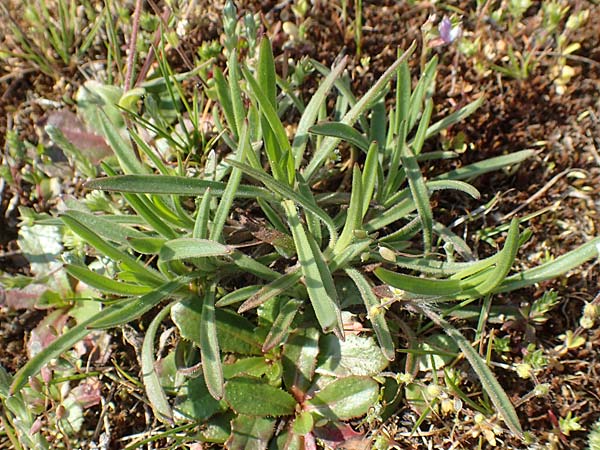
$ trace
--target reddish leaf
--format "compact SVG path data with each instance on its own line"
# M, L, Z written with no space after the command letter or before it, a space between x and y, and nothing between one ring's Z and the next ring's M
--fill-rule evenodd
M46 286L39 284L31 284L21 289L9 289L4 291L0 288L0 303L5 304L10 309L14 310L29 309L33 309L44 292L48 289Z
M315 436L323 441L334 449L343 447L346 448L360 448L351 445L359 443L364 443L364 434L356 432L347 424L339 422L335 423L330 421L326 426L316 428L313 432ZM369 446L364 446L365 450ZM350 444L351 441L354 444Z
M28 355L31 358L51 344L61 334L66 323L69 317L61 310L57 310L48 314L36 327L32 332L27 345Z
M94 406L100 403L101 395L101 383L98 378L92 377L83 381L72 390L71 393L74 397L75 401L84 409Z
M106 142L103 137L91 132L87 131L84 125L74 113L66 110L51 112L47 119L46 124L58 128L67 139L87 157L95 164L96 164L107 156L112 155L112 151Z

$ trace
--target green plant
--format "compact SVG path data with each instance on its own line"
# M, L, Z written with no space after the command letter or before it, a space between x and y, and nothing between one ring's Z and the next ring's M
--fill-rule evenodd
M106 13L102 10L99 14L91 1L78 2L74 0L58 0L53 3L43 0L28 0L19 5L18 10L22 16L18 18L13 17L6 3L0 4L0 11L3 22L2 28L13 36L13 48L6 47L6 50L0 53L2 60L15 57L27 61L46 74L56 78L60 77L61 67L76 67L92 45L103 23Z
M593 426L588 436L588 450L596 450L600 449L600 421L596 421L596 422Z
M330 70L313 63L325 77L303 111L290 138L278 113L279 84L270 42L263 38L254 59L239 60L234 19L225 45L228 58L227 75L215 67L212 94L218 101L212 115L220 140L176 140L177 125L184 126L183 136L194 137L200 125L192 119L193 131L183 124L182 109L194 116L199 108L188 104L166 64L156 81L170 106L155 104L143 114L128 112L130 118L173 147L172 164L134 129L128 130L139 151L139 159L114 118L114 105L102 105L94 119L114 152L117 162L102 164L107 177L89 181L87 188L112 192L126 205L122 213L94 215L84 202L74 202L58 218L64 232L76 236L86 255L107 265L101 270L84 259L63 258L69 275L96 290L100 312L76 324L28 362L14 377L10 391L16 393L47 364L95 329L115 328L154 312L142 348L142 380L156 417L166 423L189 420L206 422L198 439L226 443L229 448L296 447L313 441L330 427L344 427L343 421L366 414L379 398L384 367L396 357L396 344L387 310L397 304L443 330L472 366L492 404L514 434L522 435L514 409L485 361L445 316L475 301L552 278L596 256L599 239L537 268L509 275L518 249L528 236L514 219L507 227L503 249L486 259L475 261L465 241L437 222L429 199L432 192L451 188L477 198L479 193L464 180L525 160L533 154L527 150L469 165L426 180L421 167L424 162L457 156L452 152L425 152L425 141L475 111L482 98L431 124L437 59L429 61L414 88L407 62L415 46L403 53L362 98L356 98L342 77L345 59ZM169 313L182 338L164 359L156 360L153 339ZM387 112L384 97L393 77L397 80L394 106ZM499 432L482 417L478 422L489 440ZM127 107L141 99L126 91L117 102ZM376 338L350 330L368 321ZM334 111L327 111L326 100L333 87L338 91ZM190 145L200 142L205 146L192 159ZM158 94L143 96L148 105L160 98ZM282 422L284 432L274 436L277 421ZM338 184L348 185L348 193L339 191ZM445 257L435 250L444 243ZM347 314L360 309L359 317ZM164 108L173 113L165 119Z

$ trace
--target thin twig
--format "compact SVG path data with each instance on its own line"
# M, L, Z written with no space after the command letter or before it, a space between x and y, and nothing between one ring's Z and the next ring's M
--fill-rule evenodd
M127 62L126 73L124 83L124 92L128 92L131 87L131 82L133 77L134 63L135 65L136 47L137 38L139 27L140 17L142 9L142 0L136 0L132 26L132 31L129 44L129 49L128 53Z

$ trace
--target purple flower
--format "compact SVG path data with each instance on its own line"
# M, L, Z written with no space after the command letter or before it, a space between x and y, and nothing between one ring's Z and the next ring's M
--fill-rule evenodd
M462 31L460 25L455 26L453 27L450 19L446 16L444 16L438 27L439 34L444 44L450 44L454 42L460 35Z

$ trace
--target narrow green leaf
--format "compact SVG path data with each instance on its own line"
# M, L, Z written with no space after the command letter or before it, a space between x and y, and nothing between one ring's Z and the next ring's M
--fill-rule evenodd
M307 403L308 410L328 419L333 421L348 420L365 415L368 411L375 403L379 395L379 390L378 385L372 378L366 377L361 377L352 376L338 379L337 379L315 394Z
M422 278L390 271L386 269L379 267L374 272L377 277L383 282L395 288L414 294L432 296L444 296L451 297L460 293L463 286L461 280L441 279Z
M428 100L427 98L425 109L421 117L417 131L413 140L410 146L412 153L416 156L420 154L425 140L426 129L429 124L431 117L434 105L433 101L430 97Z
M499 253L495 267L485 279L482 283L472 288L478 297L486 295L503 282L510 270L515 259L519 244L519 223L518 219L512 219L504 247Z
M310 387L315 372L319 350L319 331L315 328L301 328L291 335L284 346L282 357L283 373L283 381L288 391L293 393L299 401L304 401L304 396Z
M308 140L308 130L315 122L319 110L327 98L327 94L344 69L347 63L347 55L331 71L321 83L318 89L312 96L310 101L300 119L292 145L292 151L295 161L295 170L299 169Z
M238 131L234 113L233 103L230 94L229 87L221 69L216 65L213 70L213 77L215 84L218 99L226 121L235 139L238 137Z
M343 336L343 327L340 310L337 301L335 290L328 289L328 286L333 284L331 276L320 252L315 253L307 235L299 220L298 214L294 203L286 199L282 204L286 213L295 244L307 291L317 318L324 332L334 331L338 336Z
M353 240L355 231L362 230L363 203L362 182L362 176L359 168L357 164L355 164L353 170L352 186L350 202L347 212L345 224L342 232L333 250L334 254L338 254L348 246Z
M161 310L152 321L146 331L142 347L141 358L142 380L146 390L146 394L156 418L165 423L172 423L173 419L173 413L167 398L163 389L155 367L154 346L154 342L156 333L160 324L170 311L170 306Z
M146 236L145 234L137 230L119 224L100 216L94 215L86 212L70 209L65 212L64 214L75 219L82 224L91 229L96 231L101 236L109 240L122 244L127 244L129 238L142 238Z
M206 190L210 189L212 194L216 196L222 196L226 188L226 184L221 182L204 180L196 178L174 176L152 175L125 175L94 179L85 184L86 189L122 192L154 194L186 195L191 196L199 196L205 194ZM275 197L270 192L263 188L252 186L241 185L236 192L236 197L254 199L258 197L268 201L276 201Z
M290 331L290 327L302 304L301 300L289 299L280 307L280 310L269 332L264 341L262 348L263 353L266 353L280 344L284 341Z
M68 274L103 293L130 296L143 295L149 293L152 289L152 287L120 282L110 278L101 275L84 267L71 264L67 264L64 266Z
M238 303L246 300L258 292L261 287L260 285L252 285L246 286L231 292L225 295L218 300L215 305L217 307L223 307Z
M222 352L238 353L244 355L257 355L261 354L261 344L258 340L254 332L254 327L251 322L239 315L231 311L224 309L217 309L215 313L219 345ZM202 311L202 304L194 298L187 298L172 307L171 314L172 319L179 329L182 337L193 342L200 348L201 342L200 328L203 326Z
M218 205L213 221L213 224L209 234L209 238L214 241L223 241L222 232L223 228L228 217L234 200L235 194L240 184L242 174L242 170L234 167L229 177L227 185ZM249 146L248 137L248 131L247 124L245 121L240 132L237 151L234 157L239 161L243 162Z
M87 326L102 317L104 310L89 319L73 327L58 337L41 351L27 361L27 363L17 371L13 378L10 390L11 394L17 393L26 385L30 378L36 376L44 366L53 359L57 358L72 347L78 342L84 339L90 331Z
M162 261L166 261L181 260L191 258L200 258L214 256L221 256L230 255L234 252L231 247L211 240L188 238L181 238L168 241L162 247L160 251L159 256Z
M235 251L229 255L236 267L266 280L271 281L281 278L281 274L273 270L251 257L239 251Z
M230 54L227 63L229 74L228 82L229 86L229 97L232 103L234 117L236 126L235 128L239 134L243 126L243 122L247 115L247 112L243 102L242 91L240 85L240 69L237 57L238 57L236 49L233 49Z
M166 298L170 296L176 291L186 285L185 279L177 279L168 282L155 290L138 298L124 300L105 309L101 317L89 325L90 328L95 328L99 329L110 328L125 324L140 317L157 305Z
M274 192L282 197L286 200L292 200L321 219L328 229L330 233L330 246L337 240L337 233L335 225L325 211L318 207L298 193L293 190L288 186L276 180L264 172L259 171L249 166L233 160L228 160L232 166L237 167L243 170L245 174L261 182Z
M432 239L433 217L427 188L420 169L413 152L406 146L403 148L403 155L401 158L409 184L411 194L417 209L421 221L424 244L424 250L426 254L431 253L432 243Z
M118 159L125 173L134 174L143 174L149 172L140 162L131 148L120 135L118 129L110 120L107 115L102 112L100 112L97 116L101 130Z
M369 143L368 139L354 128L342 122L327 122L317 124L311 127L308 131L312 134L337 138L345 141L357 147L366 153L369 147Z
M318 217L310 212L305 210L305 216L308 232L317 244L317 246L321 247L323 239L322 226L321 222ZM297 188L299 193L315 208L319 208L313 193L311 186L309 186L300 174L297 174ZM292 239L288 237L287 228L285 235L289 240L291 248L288 249L288 258L292 257L297 253Z
M211 203L212 197L210 188L208 188L203 196L197 209L197 213L193 231L191 236L196 239L208 239L208 226L210 217L210 213Z
M371 286L363 275L357 270L353 268L347 268L345 271L355 284L359 291L364 302L368 317L371 322L384 356L390 361L395 360L395 347L385 316L385 308L381 307L380 301L374 293Z
M374 141L368 149L363 171L362 178L362 214L361 219L364 218L369 209L371 200L372 200L377 180L377 175L379 167L379 163L378 156L379 158L378 144Z
M69 212L64 215L60 219L76 234L80 236L86 243L94 247L100 252L113 260L118 262L124 267L133 272L139 273L161 282L164 281L160 275L148 268L141 262L107 242L89 228L71 216Z
M416 47L416 43L413 42L400 58L393 64L388 69L354 106L346 113L341 122L347 125L352 126L382 91L390 80L395 74L397 69L412 53ZM305 179L309 181L339 143L340 139L333 137L326 137L323 141L318 149L313 155L308 165L303 172Z
M475 351L468 340L455 328L437 314L426 308L420 308L421 312L444 330L457 344L471 365L473 369L479 378L483 388L511 431L518 437L522 439L523 434L518 417L514 408L508 397L481 356Z
M494 289L494 292L507 292L558 277L579 266L592 259L600 257L600 237L596 237L578 248L541 265L506 278L499 286Z
M202 302L202 325L200 328L200 346L202 366L203 372L207 387L211 395L217 400L222 399L224 394L224 383L219 344L217 333L217 327L214 302L216 285L208 288Z
M442 131L459 122L470 115L481 106L485 97L482 95L481 97L458 110L450 114L439 121L429 126L425 134L425 139L429 139L431 137L436 135Z
M460 191L465 193L469 195L475 199L479 199L481 196L479 192L476 188L469 184L461 181L455 180L435 180L433 181L428 181L426 184L428 191L433 192L439 190L448 190L448 189Z
M475 163L450 171L435 177L435 180L461 180L473 178L489 172L505 168L509 166L517 164L527 159L536 154L536 151L532 150L524 150L513 153L491 158Z
M225 385L225 400L234 411L238 414L263 417L269 416L274 417L289 415L293 414L296 406L296 402L292 396L286 392L280 389L265 383L259 379L247 377L237 377L228 381Z
M267 121L269 126L268 130L273 133L278 145L277 153L270 151L269 146L265 146L271 169L276 180L292 184L293 180L287 177L283 178L284 172L279 170L279 163L286 164L289 159L292 171L294 170L290 144L284 127L278 116L274 106L269 100L262 88L250 72L246 68L241 68L244 76L250 87L250 94L255 97L259 105L261 112ZM263 126L263 134L266 132Z
M407 120L408 125L407 130L408 131L412 130L418 119L422 106L423 101L426 95L431 93L430 90L433 84L436 73L438 59L436 55L428 62L423 72L419 78L416 86L410 97L410 105Z
M238 312L242 313L259 306L268 300L287 291L294 286L297 285L301 278L302 272L300 268L296 268L295 270L279 277L261 288L247 300L238 308Z
M132 249L137 252L143 254L149 254L153 255L159 253L159 252L163 245L167 242L166 239L158 237L144 237L140 238L131 238L127 240Z
M275 64L271 44L269 38L265 35L261 40L259 50L259 55L257 69L257 78L258 82L263 89L267 100L270 102L273 107L276 107L277 97L277 89Z

